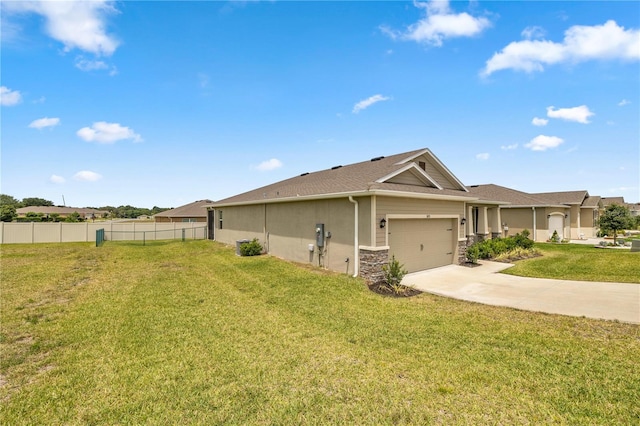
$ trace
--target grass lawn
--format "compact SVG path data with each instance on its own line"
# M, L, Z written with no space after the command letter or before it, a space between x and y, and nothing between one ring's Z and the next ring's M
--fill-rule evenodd
M640 329L637 325L526 312L458 301L425 294L410 298L395 299L371 293L360 279L297 266L268 256L237 258L233 249L208 241L136 243L107 243L100 249L87 244L2 245L1 296L0 424L425 424L637 424L640 417Z
M520 276L587 281L595 281L633 283L640 283L640 252L631 253L630 250L618 249L603 249L595 248L591 245L538 243L534 247L542 252L543 256L516 262L515 266L504 271L503 273Z

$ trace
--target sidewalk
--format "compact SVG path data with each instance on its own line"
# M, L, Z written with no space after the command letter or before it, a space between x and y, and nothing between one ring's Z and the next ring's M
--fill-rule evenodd
M403 278L402 284L416 288L422 291L453 298L491 305L511 307L524 310L619 321L640 324L640 284L634 284L574 281L518 277L498 273L514 265L488 261L480 261L481 266L472 268L456 265L450 265L425 271L409 274Z

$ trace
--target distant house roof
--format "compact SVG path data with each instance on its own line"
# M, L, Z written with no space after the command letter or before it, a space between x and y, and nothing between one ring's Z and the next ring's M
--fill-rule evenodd
M624 205L625 205L624 197L602 197L602 202L605 207L611 204Z
M536 193L530 194L533 196L542 200L546 200L548 202L557 204L582 205L584 201L589 195L586 190L582 190L578 191L549 192L543 193Z
M375 157L370 160L344 166L340 165L324 170L307 173L218 201L213 206L287 201L308 198L326 198L362 194L389 194L436 198L443 197L476 200L465 187L435 156L428 148L408 152L385 157Z
M590 196L586 190L542 193L527 193L509 188L493 184L487 184L483 185L473 185L468 187L471 194L478 196L482 200L492 200L499 201L504 208L513 207L566 207L572 205L578 205L584 208L597 208L599 204L601 197L597 196Z
M57 214L62 215L67 215L71 214L75 212L82 216L86 216L92 214L96 216L101 216L110 213L106 211L90 208L59 207L57 206L29 206L16 209L17 215L25 215L28 213Z
M484 184L482 185L473 185L468 187L470 193L478 197L483 201L488 200L497 201L504 205L536 207L549 206L550 201L539 198L531 194L494 184ZM562 203L551 203L559 205Z
M207 211L202 207L213 202L207 198L203 200L199 200L179 207L161 212L152 216L155 217L165 217L184 218L207 217Z

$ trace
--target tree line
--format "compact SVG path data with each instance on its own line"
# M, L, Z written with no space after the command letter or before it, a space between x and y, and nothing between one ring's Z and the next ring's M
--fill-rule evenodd
M12 196L7 194L0 194L0 221L9 222L16 220L17 216L16 210L23 207L37 206L54 207L54 202L42 198L34 197L29 197L19 200ZM108 212L105 218L113 219L118 218L136 218L145 215L153 215L171 209L154 206L152 209L136 207L129 205L122 205L117 207L113 206L90 207L86 207ZM32 212L30 217L35 221L44 221L42 216ZM79 215L71 215L67 218L73 221L80 221ZM58 221L54 215L50 215L47 220L54 221Z

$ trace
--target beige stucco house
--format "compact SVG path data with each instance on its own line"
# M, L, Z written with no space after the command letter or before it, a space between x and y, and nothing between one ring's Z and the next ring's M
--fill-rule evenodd
M411 272L460 262L464 257L469 231L474 229L466 216L476 208L481 225L479 231L488 233L488 210L498 210L498 203L487 199L478 205L479 197L472 194L463 184L428 148L386 157L378 157L362 162L301 175L216 202L208 205L209 222L214 225L214 239L232 245L240 240L257 238L269 254L299 262L309 262L333 270L375 279L381 271L381 266L393 255ZM497 230L500 225L499 219L495 224Z
M531 233L531 238L538 242L550 240L555 230L560 239L581 239L592 238L596 236L601 198L597 196L590 196L586 190L543 193L527 193L493 184L473 185L468 187L471 194L478 197L482 200L486 199L499 202L499 209L495 211L501 216L491 218L490 232L494 235L513 235L527 228ZM494 227L499 224L498 228Z

